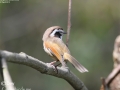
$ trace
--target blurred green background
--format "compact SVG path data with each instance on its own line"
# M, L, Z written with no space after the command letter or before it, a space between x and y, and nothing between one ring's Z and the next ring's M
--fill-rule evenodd
M74 72L84 83L88 88L90 90L99 90L101 84L100 77L107 77L110 72L111 72L113 67L112 54L115 39L120 32L120 0L73 0L72 3L72 13L71 20L72 24L70 37L69 48L73 56L86 67L90 71L87 73L81 74L74 68L69 63L70 70ZM45 62L50 62L53 60L43 51L42 39L41 39L44 32L47 28L51 26L58 25L62 27L66 32L67 22L67 18L68 0L21 0L17 1L12 1L9 3L0 3L0 49L2 49L17 53L21 52L25 52L25 53L41 60ZM10 63L8 63L9 71L16 87L17 88L29 88L32 90L74 90L65 80L51 76L45 75L27 66ZM64 40L67 38L64 36Z

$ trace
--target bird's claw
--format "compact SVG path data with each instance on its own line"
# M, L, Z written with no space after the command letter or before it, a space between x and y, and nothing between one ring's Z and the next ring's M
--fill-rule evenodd
M47 65L52 66L55 72L58 73L57 67L52 64L54 63L47 63Z

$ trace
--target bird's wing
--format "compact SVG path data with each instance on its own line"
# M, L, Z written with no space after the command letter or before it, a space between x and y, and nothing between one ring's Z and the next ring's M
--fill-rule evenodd
M51 54L57 57L57 59L61 60L61 55L63 54L61 50L60 49L57 44L50 42L45 42L45 44L44 44L47 49L48 49Z
M70 53L70 52L67 46L66 45L61 39L57 38L52 41L52 42L57 44L60 49L63 53Z

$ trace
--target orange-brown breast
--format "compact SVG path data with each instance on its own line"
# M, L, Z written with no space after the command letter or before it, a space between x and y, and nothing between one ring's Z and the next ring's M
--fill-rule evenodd
M65 52L66 53L70 53L70 52L67 47L63 42L61 39L57 38L53 37L55 38L50 38L45 41L44 44L44 45L48 51L47 53L51 56L57 56L55 57L59 60L61 60L61 59Z

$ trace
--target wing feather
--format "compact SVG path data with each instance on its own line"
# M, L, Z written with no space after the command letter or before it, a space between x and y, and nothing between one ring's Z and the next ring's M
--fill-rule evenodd
M57 57L57 59L61 60L59 59L61 59L61 54L64 54L62 53L61 52L61 51L59 47L57 47L59 46L54 43L51 42L47 43L49 42L45 42L45 46L46 46L48 50L49 48L50 53Z

